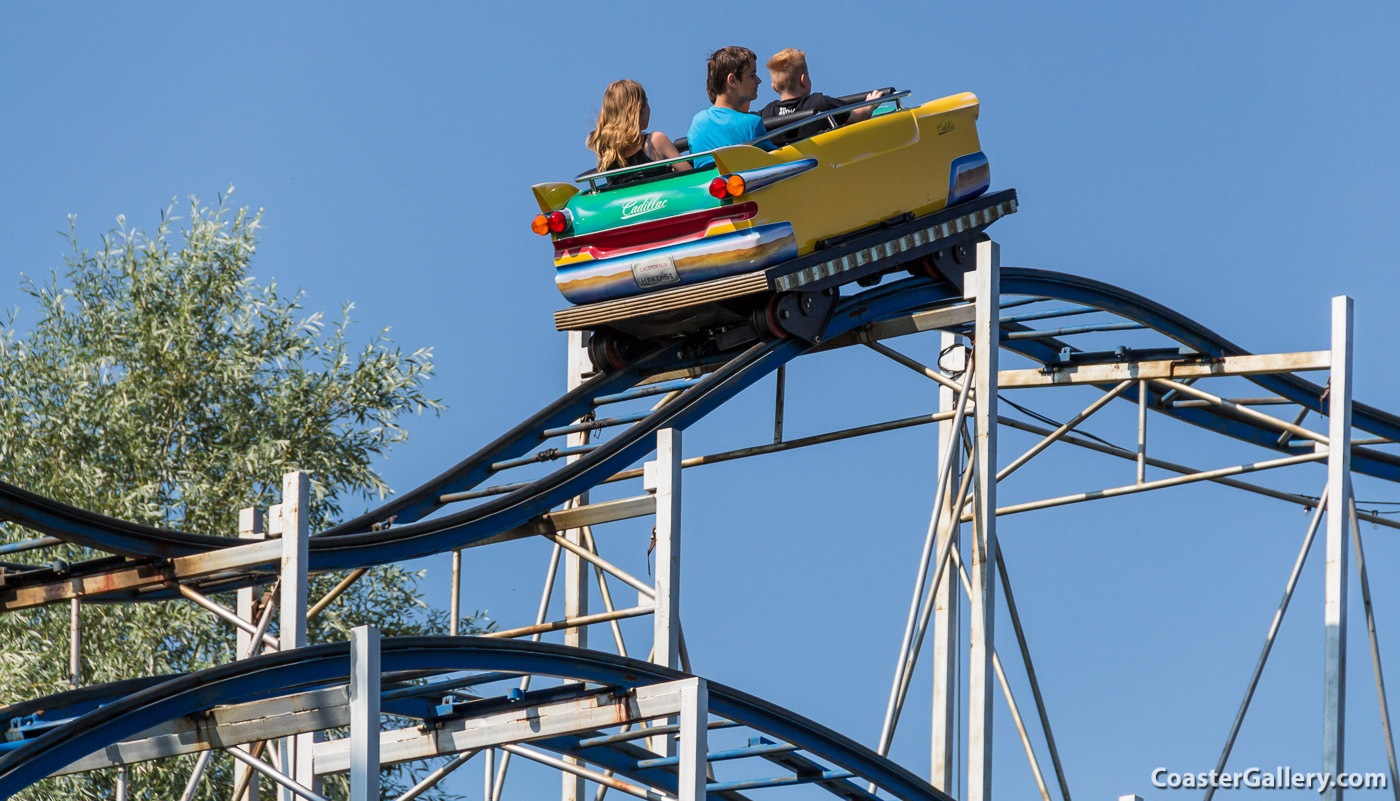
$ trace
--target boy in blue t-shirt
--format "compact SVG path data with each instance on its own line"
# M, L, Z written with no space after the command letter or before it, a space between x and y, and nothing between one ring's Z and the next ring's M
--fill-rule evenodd
M760 82L756 69L756 56L749 48L731 46L719 49L710 55L707 66L707 92L713 105L696 114L691 123L687 136L690 152L697 153L731 145L745 143L764 135L766 130L761 118L746 111L750 103L756 99ZM703 158L695 161L696 168L704 168L713 164L713 159ZM756 146L770 151L776 148L771 142L765 141Z

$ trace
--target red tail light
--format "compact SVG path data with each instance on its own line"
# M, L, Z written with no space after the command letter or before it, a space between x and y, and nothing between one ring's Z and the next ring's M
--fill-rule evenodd
M571 217L566 212L557 210L536 215L532 221L531 228L534 233L541 235L546 235L550 233L562 233L570 227Z
M742 196L746 190L746 183L744 178L737 174L713 178L708 187L709 194L718 199L735 198Z

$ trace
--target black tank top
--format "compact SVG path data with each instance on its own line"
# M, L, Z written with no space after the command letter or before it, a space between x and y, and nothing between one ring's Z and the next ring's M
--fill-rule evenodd
M608 184L612 186L617 186L666 174L670 169L670 165L662 165L657 167L609 177ZM649 147L649 134L642 132L643 146L624 160L624 167L632 167L644 165L650 163L655 160L648 154Z

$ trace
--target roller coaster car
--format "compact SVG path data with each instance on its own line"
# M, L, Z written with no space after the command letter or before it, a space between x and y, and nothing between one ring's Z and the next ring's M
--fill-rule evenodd
M988 195L990 170L975 129L980 104L973 93L958 94L906 109L898 105L900 92L866 121L819 132L769 153L749 143L682 157L676 164L650 165L581 176L586 190L561 182L533 186L541 211L531 227L553 239L557 286L574 307L555 313L557 330L593 330L595 364L604 369L625 360L642 342L704 331L723 348L753 337L794 336L818 343L844 283L870 285L897 268L959 282L970 265L968 246L987 225L1017 209L1014 189ZM766 121L770 139L831 125L818 118L840 114L840 109L807 120L790 115Z

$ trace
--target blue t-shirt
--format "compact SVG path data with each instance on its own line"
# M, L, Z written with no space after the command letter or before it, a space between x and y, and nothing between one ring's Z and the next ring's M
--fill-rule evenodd
M697 153L748 142L766 134L766 129L761 118L756 115L727 108L712 106L701 111L694 116L687 135L690 152ZM696 168L704 168L713 164L713 158L704 158L695 161ZM768 151L776 149L771 141L763 141L756 146Z

